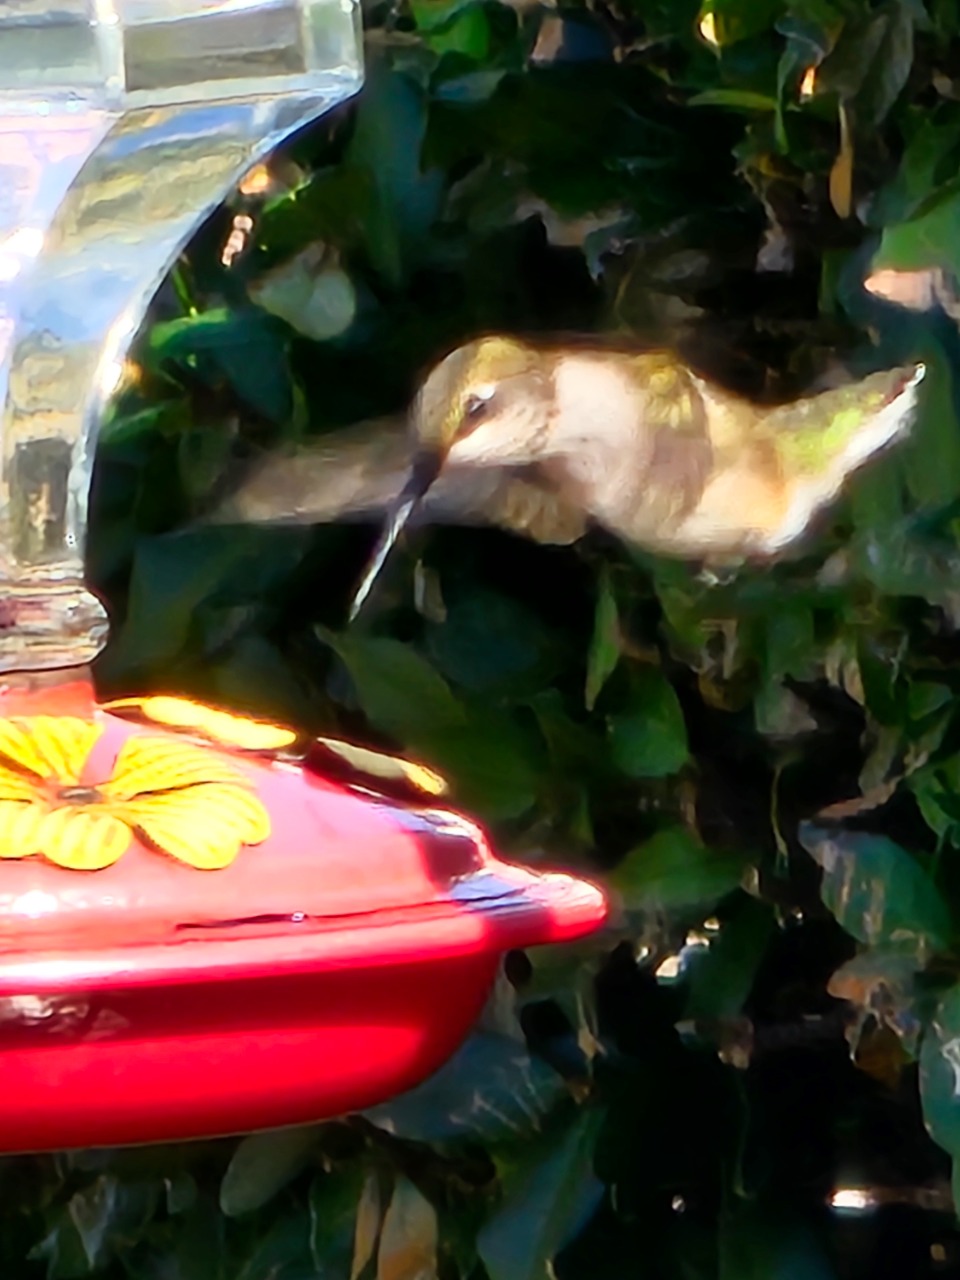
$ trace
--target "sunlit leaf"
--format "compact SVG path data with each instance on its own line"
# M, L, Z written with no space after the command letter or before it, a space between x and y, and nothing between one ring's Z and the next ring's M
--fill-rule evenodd
M122 714L125 710L137 713L154 722L172 727L193 730L216 741L247 750L278 750L293 743L298 735L294 730L245 717L184 698L169 696L153 696L142 699L120 699L103 704L105 709Z
M212 380L225 376L232 384L239 398L251 408L276 422L282 422L289 416L292 406L292 387L285 340L278 331L283 328L262 311L249 307L238 311L221 308L155 325L150 331L145 355L151 366L163 371L182 363L204 373Z
M365 1179L358 1202L355 1222L352 1261L350 1271L350 1280L358 1280L373 1257L382 1228L383 1214L379 1181L375 1172L371 1172Z
M335 265L322 265L322 256L311 246L289 262L275 268L251 286L249 295L265 310L284 320L300 333L316 341L326 341L337 337L350 327L358 312L356 291L350 277Z
M390 1201L385 1212L377 1256L377 1280L434 1280L437 1273L438 1230L436 1210L409 1179L402 1176L397 1178Z

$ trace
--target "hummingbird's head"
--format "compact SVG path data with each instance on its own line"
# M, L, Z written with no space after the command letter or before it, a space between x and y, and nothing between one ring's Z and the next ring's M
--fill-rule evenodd
M548 423L552 389L543 354L519 340L495 336L477 339L454 350L429 372L412 410L412 423L418 454L432 454L439 468L446 462L500 465L526 464L540 457L540 445Z
M488 336L469 342L451 352L432 369L423 384L412 409L411 426L414 437L414 456L409 477L388 518L383 532L350 608L351 619L357 615L386 559L420 502L447 463L504 466L529 464L542 455L542 443L548 431L553 389L544 355L521 341L508 337Z

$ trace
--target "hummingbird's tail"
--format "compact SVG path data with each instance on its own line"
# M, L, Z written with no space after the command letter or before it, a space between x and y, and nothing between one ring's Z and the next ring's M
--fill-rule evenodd
M766 416L765 427L786 475L814 480L819 478L836 490L851 473L872 457L905 435L914 421L918 398L918 388L925 374L925 366L917 364L876 372L858 381L773 410Z

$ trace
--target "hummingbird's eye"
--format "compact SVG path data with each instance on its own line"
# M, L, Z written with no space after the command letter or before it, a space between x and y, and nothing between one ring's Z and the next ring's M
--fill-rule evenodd
M462 407L461 434L468 432L484 421L488 414L493 400L494 392L492 388L470 393L464 399Z

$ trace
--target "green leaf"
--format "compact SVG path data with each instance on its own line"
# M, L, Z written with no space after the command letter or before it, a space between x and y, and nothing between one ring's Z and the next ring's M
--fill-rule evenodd
M516 698L539 691L555 677L563 656L562 640L533 610L506 595L476 586L470 591L453 594L445 600L446 615L442 624L430 625L427 634L427 647L430 657L445 677L471 693Z
M136 547L125 620L114 632L103 666L118 684L140 683L149 678L155 684L168 682L171 673L188 655L201 653L217 632L217 641L222 643L223 629L234 618L238 624L271 588L288 577L299 560L300 546L270 539L265 543L255 530L201 529L141 540Z
M960 828L957 799L960 795L960 755L955 754L919 769L906 782L914 795L926 823L939 838L953 838Z
M780 6L779 0L752 0L747 5L741 0L705 0L700 12L713 14L717 39L723 48L769 30L779 14Z
M427 39L428 46L439 54L457 54L480 63L487 57L490 47L490 27L484 6L479 3L461 10L449 23L433 28Z
M872 226L879 227L905 222L923 212L924 207L944 197L943 185L955 182L960 159L960 105L946 101L923 115L904 152L897 172L892 181L879 191L870 208L869 221Z
M748 90L719 88L711 90L707 90L695 95L689 99L687 105L691 107L704 106L724 106L749 112L773 112L777 106L777 99L773 96Z
M875 946L895 947L918 955L946 948L950 935L949 910L932 879L915 858L887 837L860 832L828 830L806 822L800 826L800 841L822 869L821 897L840 925L859 941Z
M588 710L592 710L600 693L620 661L621 643L618 609L610 580L609 572L605 570L601 575L595 612L594 631L589 650L585 692L585 703Z
M413 80L379 62L370 66L347 156L348 167L363 171L376 194L365 216L365 247L374 266L393 287L401 285L423 250L430 230L439 211L444 176L439 172L424 173L420 163L427 122L425 98Z
M870 14L846 23L834 49L822 64L818 76L818 91L836 93L844 100L853 104L856 122L861 129L876 127L884 120L906 84L913 58L913 16L910 6L902 0L891 0Z
M316 341L325 341L338 337L351 327L358 312L356 290L350 276L334 265L317 266L315 247L310 246L295 258L275 268L250 286L250 297L264 310L284 320L300 333Z
M957 415L954 380L949 359L943 351L935 348L923 354L926 369L918 416L902 454L905 476L916 506L921 510L935 510L953 503L960 492L960 422Z
M745 859L708 848L683 827L673 827L662 831L628 854L607 879L610 887L617 891L628 909L643 907L677 908L714 902L738 886L744 871Z
M816 649L813 608L804 601L795 602L787 600L783 602L782 606L772 611L766 619L764 666L766 678L773 679L791 676L797 679L809 678Z
M297 1209L272 1220L266 1230L258 1236L240 1268L235 1272L236 1280L302 1280L317 1280L310 1249L309 1222L306 1214Z
M594 1142L602 1121L602 1112L587 1110L578 1114L562 1134L526 1148L524 1161L514 1170L507 1186L504 1203L485 1224L477 1236L477 1249L491 1280L553 1280L552 1262L562 1248L578 1234L599 1203L603 1188L593 1174L592 1157Z
M525 1142L540 1131L545 1117L568 1095L563 1080L553 1069L529 1053L523 1043L500 1034L478 1031L429 1079L411 1091L364 1113L371 1122L402 1139L432 1143L447 1143L457 1140L491 1145L516 1140Z
M682 710L673 688L658 669L646 668L633 674L627 709L610 716L608 722L611 756L617 767L630 777L651 778L668 776L682 768L688 757L687 735Z
M429 33L446 28L457 18L479 7L476 0L412 0L411 12L418 30L424 33Z
M917 271L929 268L942 268L960 276L960 192L949 191L943 197L910 220L884 228L879 249L871 265L874 271L889 268L901 271Z
M540 751L535 740L508 710L470 708L469 722L417 735L416 742L427 762L433 764L442 775L450 779L458 803L488 820L513 818L524 814L535 802L541 783Z
M789 153L790 145L786 127L786 110L795 103L802 76L811 68L817 68L832 50L843 27L842 15L826 0L807 0L802 5L791 6L791 11L776 22L776 30L785 40L785 47L778 64L777 75L777 101L775 125L775 136L778 149L783 154Z
M317 634L340 658L350 674L362 709L372 724L404 745L421 742L440 731L454 728L465 723L464 711L445 681L427 661L411 647L396 640L348 633L335 633L318 627Z
M776 931L776 923L771 906L742 894L735 914L723 922L719 934L711 939L707 952L691 969L691 977L684 1010L685 1019L732 1019L741 1013L770 942Z
M384 1216L377 1257L377 1280L422 1280L437 1274L438 1222L436 1210L408 1178L400 1175L395 1182L392 1196Z
M153 1217L159 1203L159 1181L122 1180L111 1174L104 1174L71 1196L66 1210L81 1242L90 1272L102 1267L113 1257L118 1244L138 1237Z
M957 1160L960 1156L960 985L952 987L941 1000L923 1038L920 1055L920 1093L925 1124L934 1140Z
M254 1134L243 1139L235 1151L221 1183L219 1201L221 1209L228 1217L234 1217L257 1210L267 1203L306 1166L317 1143L320 1129L315 1125L293 1127Z
M909 684L907 699L907 711L911 720L918 721L936 714L952 704L954 696L949 686L931 681L914 681Z
M286 342L279 326L262 311L252 307L236 312L222 308L156 325L149 332L144 358L151 367L163 370L171 363L189 367L202 375L223 376L231 383L237 395L252 409L274 422L284 422L292 412L293 397Z
M362 1168L354 1166L334 1170L317 1176L312 1182L309 1195L310 1229L310 1244L317 1280L340 1280L350 1276L358 1227L358 1220L366 1179Z

